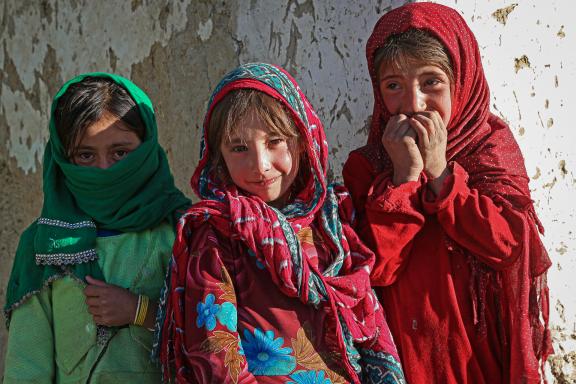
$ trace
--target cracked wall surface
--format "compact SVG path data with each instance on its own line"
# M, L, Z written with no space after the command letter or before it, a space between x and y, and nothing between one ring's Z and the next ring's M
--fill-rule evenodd
M4 304L5 288L19 234L38 214L42 204L41 161L47 137L48 111L52 97L63 82L77 74L90 71L112 71L131 78L149 94L157 110L160 140L167 151L178 186L190 197L189 179L197 161L199 132L210 91L224 73L243 62L265 61L282 65L293 74L323 120L331 149L331 178L340 180L341 167L349 151L365 143L372 106L371 88L364 57L364 44L380 14L407 1L360 0L355 2L310 0L267 1L263 0L241 0L232 3L194 0L162 1L141 0L97 2L87 0L26 2L6 0L0 6L0 194L0 205L3 219L0 224L0 304ZM569 19L569 2L560 0L545 2L526 0L521 2L444 0L439 2L458 9L477 36L492 94L493 111L509 123L525 156L533 198L547 232L544 241L554 263L549 275L551 298L551 319L556 355L551 357L547 372L550 382L565 383L576 382L576 282L572 275L576 272L575 205L571 200L576 189L576 136L568 119L569 98L576 87L576 35ZM0 326L0 376L3 371L6 331Z

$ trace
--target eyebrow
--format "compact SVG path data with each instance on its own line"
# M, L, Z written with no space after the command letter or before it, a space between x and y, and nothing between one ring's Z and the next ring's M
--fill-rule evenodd
M123 141L122 142L118 142L111 145L111 148L117 148L119 147L130 146L134 144L133 142ZM83 149L95 149L95 147L94 146L84 145L80 145L77 148L78 150Z
M245 141L244 141L240 138L237 137L230 140L226 140L226 145L232 145L241 144L245 144Z
M418 77L421 76L443 76L447 78L449 76L442 71L440 69L439 71L431 70L419 74ZM380 81L383 81L391 79L400 78L404 76L401 74L391 74L380 78Z
M383 76L385 77L380 77L380 81L388 80L389 79L401 77L401 75L399 74L390 74L392 75Z

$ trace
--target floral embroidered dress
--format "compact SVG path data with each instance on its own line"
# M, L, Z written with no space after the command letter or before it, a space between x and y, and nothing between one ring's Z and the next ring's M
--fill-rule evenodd
M286 383L404 383L403 374L382 310L370 286L369 278L374 256L358 239L350 226L352 207L348 194L341 186L326 185L327 145L321 123L295 81L281 68L265 64L245 64L225 76L212 95L204 125L206 130L214 106L230 91L243 88L256 89L269 95L282 104L296 123L302 139L306 141L310 172L305 186L289 204L280 210L271 207L257 197L240 193L235 186L223 186L206 165L210 155L205 136L202 144L201 159L192 179L192 186L203 200L192 207L180 220L163 307L159 314L159 354L166 378L175 377L177 382Z
M522 155L510 130L503 121L489 112L489 90L483 71L477 42L462 17L453 9L434 3L412 3L389 12L378 21L367 44L367 59L374 90L374 111L367 145L352 152L344 167L344 180L352 195L358 212L358 232L377 254L371 280L380 295L410 383L540 383L539 367L546 359L551 347L548 328L548 290L546 284L546 271L551 263L539 238L540 225L532 204ZM452 114L448 125L447 158L451 173L437 197L430 191L424 173L419 180L395 186L391 180L393 169L390 159L381 143L383 131L390 116L382 100L374 61L376 52L390 36L411 28L423 29L437 38L446 48L453 67Z

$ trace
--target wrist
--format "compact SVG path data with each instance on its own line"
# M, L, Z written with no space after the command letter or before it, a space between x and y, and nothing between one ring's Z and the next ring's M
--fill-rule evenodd
M408 170L394 170L394 174L392 180L393 184L396 186L409 182L418 181L420 177L421 169L416 169L412 168Z
M436 196L439 196L442 191L443 186L446 179L451 173L450 169L446 166L441 173L436 177L430 176L427 174L428 179L427 182L428 187L429 187Z
M138 301L132 324L139 326L143 326L146 320L148 312L150 305L150 300L147 296L143 295L138 295Z

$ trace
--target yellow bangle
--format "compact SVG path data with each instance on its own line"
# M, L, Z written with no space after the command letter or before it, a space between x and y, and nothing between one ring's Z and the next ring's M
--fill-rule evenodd
M138 316L140 310L141 302L141 295L139 295L138 298L137 307L134 315L134 319L132 323L135 324L136 324Z
M143 295L139 295L138 302L138 304L135 317L133 324L136 325L141 326L144 324L146 317L148 309L149 303L149 299L147 296Z

